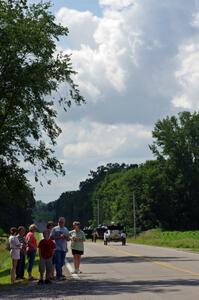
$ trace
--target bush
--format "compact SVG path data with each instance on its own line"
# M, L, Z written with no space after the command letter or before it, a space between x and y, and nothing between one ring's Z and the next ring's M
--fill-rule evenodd
M1 227L0 229L0 237L2 237L5 233L3 229Z

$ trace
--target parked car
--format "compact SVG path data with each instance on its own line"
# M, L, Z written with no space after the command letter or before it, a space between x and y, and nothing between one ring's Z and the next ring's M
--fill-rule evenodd
M109 226L108 226L106 231L104 233L104 245L105 245L109 244L107 243L112 241L117 242L122 242L122 245L126 245L126 238L125 227L123 225L119 224L113 224Z

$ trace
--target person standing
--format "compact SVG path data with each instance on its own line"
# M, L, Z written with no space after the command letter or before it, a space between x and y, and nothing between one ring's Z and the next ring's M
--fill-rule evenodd
M39 265L40 279L38 283L38 284L42 284L44 283L48 284L52 282L50 280L52 273L52 260L54 252L56 247L54 242L48 237L50 237L50 233L49 230L45 230L43 233L43 237L45 237L40 241L38 246L39 250L40 258ZM44 273L46 273L45 280L44 282Z
M55 226L53 221L48 221L46 227L46 228L49 232L49 234L52 230L54 226Z
M16 279L24 279L25 262L26 250L25 230L26 229L22 226L19 226L18 229L18 233L17 237L21 245L20 252L20 258L17 262L16 273Z
M71 231L70 232L71 246L73 257L74 265L74 269L73 273L77 274L81 273L80 268L81 255L85 254L84 253L84 245L85 237L84 233L80 228L80 222L76 221L73 222L73 228L75 228Z
M53 255L52 262L52 270L50 278L51 279L53 280L54 279L55 269L55 250ZM54 227L54 222L52 221L48 221L46 227L47 231L49 231L49 235ZM54 240L53 242L55 243Z
M34 279L32 275L32 271L35 259L37 248L37 242L35 237L35 233L37 229L37 226L34 224L33 224L29 226L29 231L26 236L26 240L27 246L26 250L27 250L28 266L27 270L28 272L28 278L29 280L33 280Z
M18 230L14 227L11 227L10 230L9 242L11 258L12 258L11 276L11 283L15 283L16 277L16 272L17 262L20 258L20 249L21 245L16 235L17 231Z
M58 221L58 226L55 226L52 230L50 234L50 238L55 241L56 245L55 256L55 262L56 274L56 278L57 280L61 280L65 278L64 277L62 271L62 267L63 267L65 263L65 258L67 250L68 252L67 245L67 241L69 238L69 232L67 228L65 226L65 219L64 217L60 217Z

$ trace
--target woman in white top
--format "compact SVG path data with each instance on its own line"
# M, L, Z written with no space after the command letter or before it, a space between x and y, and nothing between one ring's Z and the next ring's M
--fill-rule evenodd
M10 252L12 260L11 277L11 283L14 283L16 279L16 270L17 262L20 258L20 249L21 245L17 237L16 238L17 229L14 227L13 226L10 230L10 235L9 240L10 250L11 248Z

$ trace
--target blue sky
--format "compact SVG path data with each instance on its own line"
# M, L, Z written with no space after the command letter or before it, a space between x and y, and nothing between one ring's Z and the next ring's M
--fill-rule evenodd
M55 12L59 10L59 9L63 7L67 7L71 9L79 10L80 11L84 11L88 10L92 12L94 14L100 16L101 14L101 9L98 0L58 0L54 1L50 0L49 2L53 3L52 4L52 11ZM33 3L37 3L41 1L39 0L29 0L29 2Z
M53 10L57 10L61 8L62 7L67 6L68 8L75 9L80 11L84 11L88 10L93 12L93 14L101 16L101 10L99 4L100 3L96 0L58 0L52 2L53 4Z
M74 68L78 73L75 78L82 94L86 98L87 104L80 107L73 105L67 114L59 109L58 122L62 129L56 148L57 157L63 162L66 173L64 178L52 178L52 185L41 187L35 184L30 175L31 183L36 187L36 199L48 202L57 199L63 191L77 189L81 180L85 180L90 170L94 170L100 165L111 162L140 163L153 158L148 146L152 141L151 132L157 120L184 110L194 111L199 109L199 103L198 99L199 89L199 0L169 0L165 1L155 0L63 0L54 2L53 14L55 13L57 22L69 28L70 33L67 39L58 44L58 50L72 54L72 63ZM60 92L64 94L67 89L62 85Z

